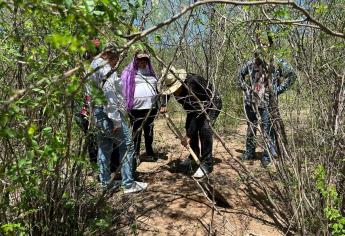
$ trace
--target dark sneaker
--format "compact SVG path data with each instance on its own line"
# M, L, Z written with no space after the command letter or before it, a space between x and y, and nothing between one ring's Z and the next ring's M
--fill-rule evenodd
M179 168L186 172L194 171L192 170L195 169L197 165L196 166L196 162L192 159L188 157L188 158L179 163Z
M155 154L153 150L149 150L151 151L146 151L146 156L155 156Z
M148 154L146 154L145 157L141 158L144 160L142 161L150 162L154 162L158 160L158 155L157 155L153 153L152 154L150 153Z

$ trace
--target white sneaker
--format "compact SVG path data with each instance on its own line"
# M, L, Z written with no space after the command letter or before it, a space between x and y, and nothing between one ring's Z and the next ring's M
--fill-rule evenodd
M193 177L196 178L202 178L207 174L209 173L203 168L201 167L200 166L194 174Z
M147 183L134 181L134 182L131 187L127 189L125 187L124 192L125 194L130 193L134 193L142 191L146 189L148 185Z

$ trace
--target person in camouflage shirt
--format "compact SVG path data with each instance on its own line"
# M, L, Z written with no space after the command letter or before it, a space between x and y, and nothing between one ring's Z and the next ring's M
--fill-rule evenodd
M260 125L267 144L261 161L264 168L270 164L270 155L273 157L277 156L275 145L275 141L274 132L270 118L269 111L269 100L268 77L267 73L268 71L268 65L264 60L260 58L259 54L255 53L253 59L244 63L237 76L237 83L244 93L245 111L247 118L247 124L246 149L244 153L241 157L242 160L249 160L254 159L256 144L255 136L258 123L258 119L260 116L261 121ZM297 76L292 67L283 60L280 59L275 61L273 71L271 77L271 82L274 95L277 97L291 87L291 86L296 80Z

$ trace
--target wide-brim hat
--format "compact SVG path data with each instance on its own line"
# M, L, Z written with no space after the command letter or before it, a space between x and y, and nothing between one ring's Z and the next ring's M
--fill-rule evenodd
M168 95L173 93L177 90L182 86L182 82L186 80L187 76L186 70L182 69L175 69L172 65L169 69L165 68L161 71L162 77L158 86L158 88L159 92L163 95Z

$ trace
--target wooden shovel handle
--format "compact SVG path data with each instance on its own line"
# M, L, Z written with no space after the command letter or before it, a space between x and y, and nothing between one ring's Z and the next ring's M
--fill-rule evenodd
M184 138L180 131L173 122L170 117L167 113L164 113L164 115L167 121L170 125L172 128L175 134L176 133L178 137L181 141L184 139ZM187 145L186 149L187 149L197 164L200 165L200 161L195 153L189 145Z

